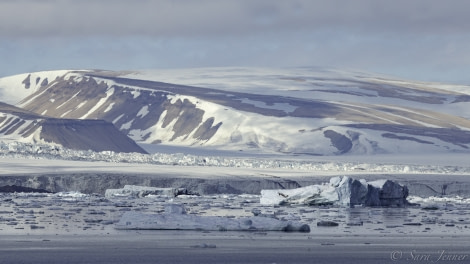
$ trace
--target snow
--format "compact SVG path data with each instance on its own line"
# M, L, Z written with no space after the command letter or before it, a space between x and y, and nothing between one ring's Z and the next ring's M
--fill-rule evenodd
M4 117L5 118L0 124L1 127L8 127L10 124L15 123L24 122L23 124L15 129L15 131L6 130L2 130L0 133L2 140L9 141L28 142L32 142L29 140L34 140L38 139L37 137L40 132L40 130L34 132L32 135L27 138L23 137L22 133L26 132L28 127L33 123L38 120L25 120L15 115L10 114L0 113L0 117Z
M47 79L50 84L58 77L63 76L69 72L69 70L59 70L57 71L45 71L32 73L28 73L22 74L1 78L0 79L0 101L10 104L15 105L25 98L39 89L42 82ZM29 76L30 74L30 88L26 89L24 84L21 83ZM36 82L37 78L40 81Z
M81 119L85 119L91 114L92 114L99 108L114 94L115 90L114 86L110 88L108 88L106 92L106 96L105 97L100 99L97 104L92 107L87 113L80 118ZM112 107L114 104L114 102L112 102L104 112L108 112Z
M125 114L122 114L120 115L113 120L112 123L114 124L120 120L121 118L125 116Z
M68 110L64 112L60 115L60 118L62 118L69 114L69 113L73 111L74 110Z
M459 94L470 94L470 86L445 84L404 80L395 77L381 76L375 73L371 74L362 72L320 68L286 68L232 67L217 67L215 68L164 69L160 69L144 70L125 75L124 77L138 79L147 80L212 88L228 91L241 91L248 90L253 93L276 95L285 95L288 91L294 96L293 90L306 92L315 87L328 90L332 88L344 90L376 96L377 92L360 89L358 89L357 81L369 82L381 85L393 85L417 88L423 90L431 90L435 91L441 89Z
M79 109L87 103L86 99L85 101L81 102L76 108L76 109L74 110Z
M135 99L140 96L141 93L138 91L132 91L131 94L132 94L134 99Z
M419 95L415 91L431 92L449 94L445 102L446 106L439 110L449 114L468 117L470 113L463 105L468 105L461 102L462 106L455 104L449 104L457 95L470 94L470 86L440 84L436 83L412 81L376 74L332 69L306 68L286 68L282 69L264 68L249 68L220 67L216 68L171 69L145 70L122 76L128 78L156 81L217 89L227 92L244 92L267 95L272 95L337 102L341 101L346 102L369 103L372 98L379 105L400 105L404 107L409 107L410 101L395 97L380 96L376 90L363 89L369 87L363 83L380 86L395 86L416 89L416 91L407 89L408 95ZM431 111L435 111L437 105L415 101L414 106L418 109L425 109ZM340 97L336 91L343 92ZM283 106L279 105L281 111Z
M104 111L105 113L110 111L114 105L116 103L112 102L114 103L110 103L106 109ZM115 122L118 120L114 121Z
M58 109L65 105L76 97L77 97L80 92L79 90L78 92L77 92L71 97L66 101L55 108ZM69 111L71 111L70 109Z
M146 105L142 107L139 111L136 116L142 118L146 116L149 112L148 107L150 106Z
M171 83L218 89L223 93L240 92L324 101L342 108L345 114L354 112L365 118L364 122L373 122L382 119L384 123L414 125L428 127L458 127L464 130L470 129L468 121L461 117L470 116L467 103L452 103L456 96L460 95L459 91L446 91L435 88L436 84L401 80L383 76L329 69L303 68L279 69L255 68L203 68L201 69L154 70L134 72L122 77ZM144 135L148 136L144 142L150 143L156 140L175 145L205 144L218 148L235 150L239 149L256 148L266 152L301 153L332 155L339 152L323 134L325 130L330 129L347 136L352 133L359 135L349 154L377 154L385 152L400 153L415 153L465 151L465 146L442 141L434 137L416 136L412 137L434 144L425 144L407 140L405 144L397 144L398 139L382 137L383 132L361 129L345 128L338 126L358 122L330 118L313 119L297 118L289 116L283 117L266 116L237 110L189 96L176 95L169 96L173 104L177 100L188 100L205 112L202 122L214 117L214 124L222 122L216 134L207 141L201 143L189 136L173 139L173 123L164 128L158 125L144 131L136 130L131 132L134 140L141 140ZM261 108L280 110L288 114L294 112L298 107L285 103L269 103L242 97L240 102ZM436 104L425 101L427 96L442 96L443 107L439 107L440 114L436 112ZM386 87L384 94L379 93L378 87ZM418 99L423 94L424 100Z
M122 126L118 129L122 130L131 128L132 124L134 121L134 119L131 120L121 125Z

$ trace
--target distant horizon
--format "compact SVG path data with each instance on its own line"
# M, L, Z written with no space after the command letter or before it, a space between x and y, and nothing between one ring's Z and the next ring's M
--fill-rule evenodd
M249 69L251 68L280 70L285 69L306 69L329 70L338 70L352 73L356 72L373 75L382 76L398 80L404 80L420 82L440 83L444 84L455 85L470 86L470 80L461 82L455 81L441 81L441 79L436 77L432 78L415 78L411 76L395 74L390 74L390 73L366 70L348 67L331 67L309 66L288 66L280 67L258 66L242 66L235 65L231 66L223 66L179 67L165 67L143 68L131 68L127 69L121 68L75 68L71 67L67 68L53 68L40 70L21 72L14 73L6 75L0 75L0 79L12 76L37 72L58 71L62 71L66 70L73 71L89 70L106 71L113 71L117 72L122 71L132 71L171 70L180 71L187 70L207 69L240 68L245 68Z

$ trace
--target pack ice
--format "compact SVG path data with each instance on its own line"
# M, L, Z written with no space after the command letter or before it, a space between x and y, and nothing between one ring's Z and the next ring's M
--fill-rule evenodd
M281 205L292 204L315 205L328 205L351 206L357 205L372 206L403 206L407 204L408 188L396 182L389 180L379 180L368 182L363 179L359 180L345 176L341 177L332 177L329 182L321 185L312 185L295 189L269 190L262 190L261 193L260 203L264 205Z

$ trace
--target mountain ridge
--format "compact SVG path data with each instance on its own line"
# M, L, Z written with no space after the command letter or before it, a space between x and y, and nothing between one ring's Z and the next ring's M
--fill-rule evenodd
M104 119L137 142L146 143L191 146L206 146L223 149L271 151L285 153L303 153L315 155L328 155L423 152L467 152L470 146L470 129L469 94L465 93L465 87L398 80L361 74L330 71L262 69L217 69L178 71L128 71L124 72L102 71L58 71L56 77L41 78L40 74L31 74L18 77L16 87L32 90L17 105L29 111L58 118L91 119Z

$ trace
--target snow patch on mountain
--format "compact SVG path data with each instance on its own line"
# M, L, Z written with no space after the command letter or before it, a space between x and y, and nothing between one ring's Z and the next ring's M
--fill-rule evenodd
M13 141L24 142L45 143L40 138L41 128L32 128L41 120L26 120L18 116L10 114L0 112L0 136L2 140Z
M81 119L85 119L91 114L98 110L114 93L115 92L115 88L114 87L110 87L106 92L106 96L100 99L96 105L92 108L84 115L81 117L79 118ZM115 103L110 103L108 107L104 112L109 112L114 104Z
M20 74L8 77L0 78L0 95L1 101L10 104L16 104L31 94L53 82L56 78L64 75L68 73L68 70L60 70L56 71L45 71L32 73Z

